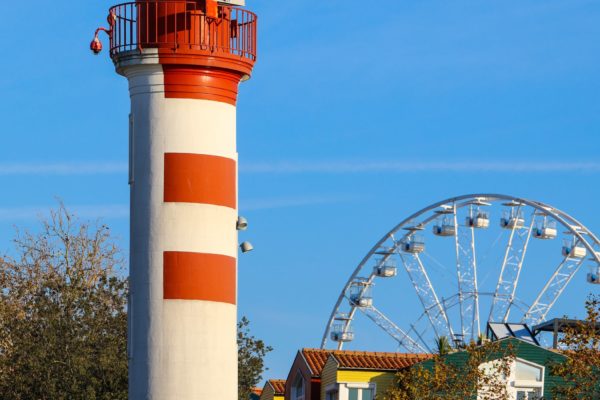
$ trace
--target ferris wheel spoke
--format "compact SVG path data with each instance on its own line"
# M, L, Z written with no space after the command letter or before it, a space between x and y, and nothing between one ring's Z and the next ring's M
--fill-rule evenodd
M436 293L432 285L423 263L418 254L400 254L400 258L407 272L419 299L425 311L437 337L446 336L453 338L454 336L448 317L444 308L440 302Z
M572 258L565 256L564 258L539 294L534 302L527 311L521 321L533 327L545 320L547 314L554 305L574 276L579 270L584 262L585 258ZM579 245L580 241L577 241L575 245Z
M475 244L475 232L474 223L470 226L459 224L456 204L454 207L454 224L456 228L455 243L457 274L461 321L461 330L462 338L466 340L479 337L480 333L479 308L476 253ZM469 214L472 214L473 210L471 206ZM468 216L473 219L473 214Z
M396 340L401 347L412 353L428 352L427 350L400 328L392 321L374 306L368 307L359 307L358 309L378 326Z
M414 324L411 324L411 330L409 331L409 335L411 331L412 332L416 335L423 347L427 349L427 352L432 353L432 351L430 347L428 345L423 336L424 332L420 333L417 328Z
M523 263L531 237L532 230L535 222L536 211L532 212L530 225L525 226L525 222L521 215L522 205L519 205L516 213L511 212L510 216L504 221L511 230L502 265L499 278L490 311L489 322L507 322L509 315L511 306L516 294L516 290Z

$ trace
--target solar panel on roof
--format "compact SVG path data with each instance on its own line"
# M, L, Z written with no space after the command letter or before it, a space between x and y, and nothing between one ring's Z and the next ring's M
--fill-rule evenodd
M514 336L515 337L534 344L537 344L537 342L526 325L524 324L508 324L508 325Z
M510 323L488 323L488 338L495 340L500 340L509 337L514 337L533 344L538 345L539 344L528 327L524 324Z
M512 336L510 331L506 325L502 323L489 323L489 326L493 333L496 340L499 340L508 337Z

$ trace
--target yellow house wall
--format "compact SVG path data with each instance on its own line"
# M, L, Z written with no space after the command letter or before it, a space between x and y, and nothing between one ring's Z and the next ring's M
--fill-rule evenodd
M376 395L379 396L389 388L394 382L395 372L368 371L348 370L339 370L337 373L337 382L346 382L369 383L375 383L376 387ZM323 393L322 400L325 398Z
M284 396L282 395L274 395L274 391L272 387L268 384L267 383L264 388L260 397L260 400L284 400Z

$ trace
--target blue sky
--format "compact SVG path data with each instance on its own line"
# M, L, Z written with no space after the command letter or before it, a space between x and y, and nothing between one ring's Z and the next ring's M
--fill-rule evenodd
M600 231L598 208L600 165L600 40L600 3L594 0L398 1L368 4L360 1L283 2L248 0L250 8L260 16L259 60L252 80L242 85L238 111L240 166L240 208L252 225L242 238L252 241L257 250L240 258L240 314L250 317L255 333L277 349L268 357L269 377L284 377L297 348L318 346L324 325L343 282L371 246L403 217L439 199L470 192L500 192L547 202L575 216L596 232ZM35 228L36 216L55 205L58 197L84 218L104 218L126 249L128 232L127 123L129 105L126 81L115 73L106 54L94 58L87 49L95 27L103 23L111 1L77 2L39 0L34 4L16 1L5 4L0 33L4 62L0 64L0 112L3 144L0 148L0 180L4 189L0 202L0 248L9 249L14 226ZM557 307L559 313L579 314L583 297L595 289L582 283L582 273Z

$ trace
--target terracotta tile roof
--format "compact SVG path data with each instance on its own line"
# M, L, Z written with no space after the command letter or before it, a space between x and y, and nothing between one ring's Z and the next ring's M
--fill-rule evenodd
M385 370L398 370L406 368L433 357L429 354L390 353L374 352L334 352L333 354L341 369L362 369Z
M271 385L272 389L273 388L275 396L276 395L284 395L285 393L285 388L286 380L274 379L272 379L267 382Z
M333 350L313 349L308 349L306 348L301 350L302 353L311 371L313 377L320 377L321 373L330 354L333 353Z
M431 354L388 353L382 352L370 352L335 350L309 349L302 349L302 353L314 377L320 377L322 371L330 355L333 354L338 362L341 368L348 369L369 369L396 370L405 368L413 365L419 362L432 358Z
M252 393L259 396L262 394L262 389L257 387L255 387L251 389Z

